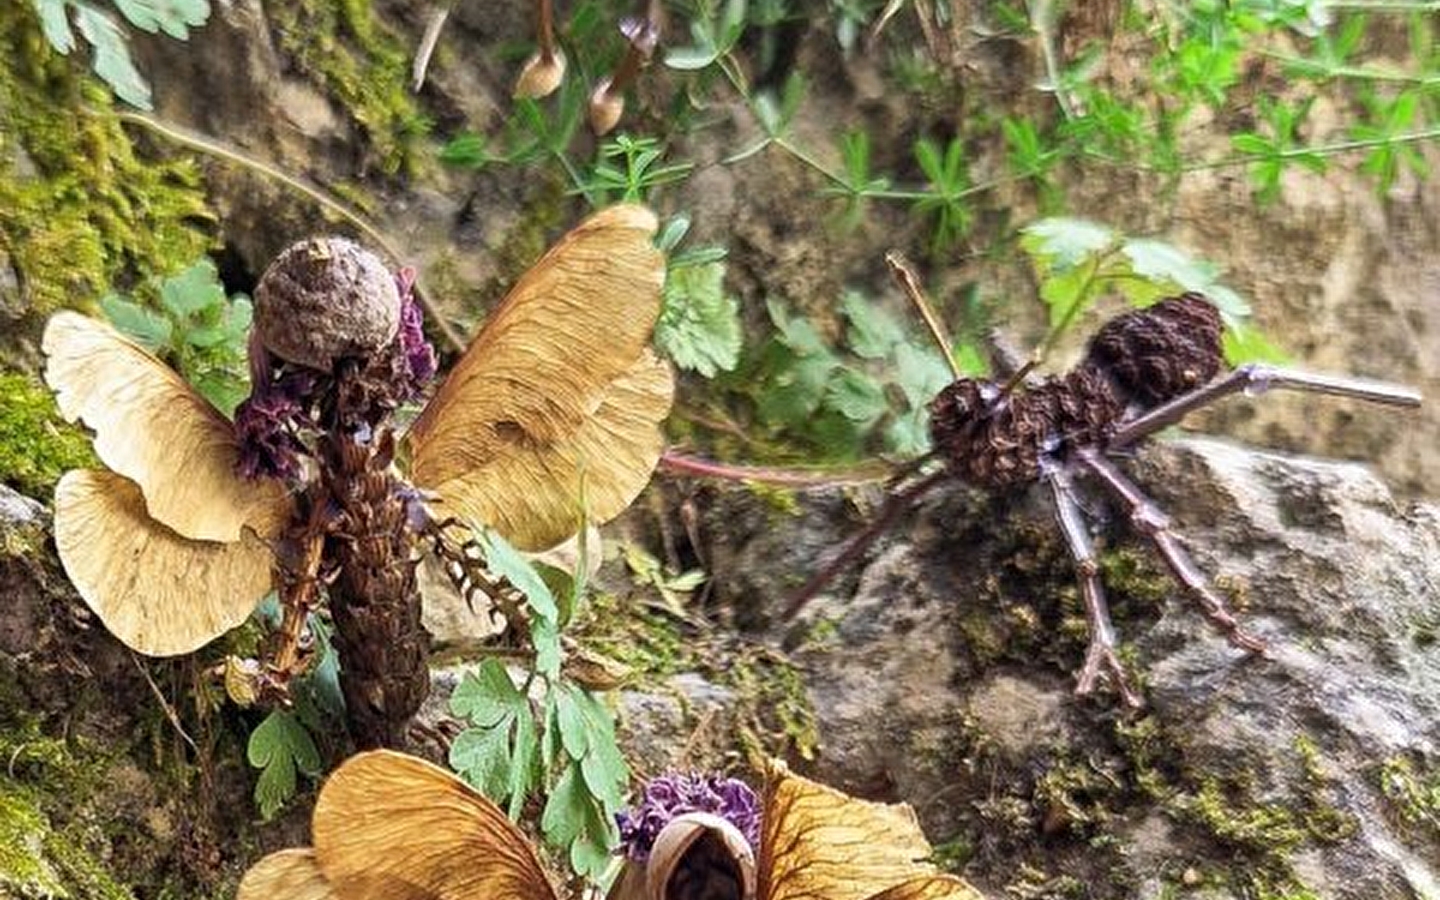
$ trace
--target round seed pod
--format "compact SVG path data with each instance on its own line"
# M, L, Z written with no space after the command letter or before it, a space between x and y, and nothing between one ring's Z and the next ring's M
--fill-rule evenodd
M654 843L646 868L646 893L648 900L683 900L696 897L750 900L755 896L756 863L752 849L741 832L726 819L709 813L688 813L676 817L661 830Z
M1090 343L1086 363L1105 372L1130 401L1148 409L1160 405L1212 380L1223 366L1221 336L1222 324L1218 311L1202 294L1188 292L1180 296L1165 299L1147 308L1126 313L1113 319L1099 330Z
M393 275L378 257L348 239L336 237L312 237L287 247L268 267L255 291L254 327L265 347L283 360L327 372L339 358L371 355L393 342L401 317L401 301Z

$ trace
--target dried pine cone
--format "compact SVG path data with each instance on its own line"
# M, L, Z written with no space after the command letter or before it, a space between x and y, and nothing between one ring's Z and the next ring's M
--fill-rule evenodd
M1108 380L1092 369L1081 368L1063 377L1052 377L1002 398L995 383L961 378L942 391L930 405L932 442L957 476L973 484L996 488L1037 479L1040 475L1042 457L1060 457L1069 443L1094 443L1120 414L1121 404Z
M1211 381L1222 368L1221 321L1217 309L1201 294L1189 292L1180 296L1163 300L1147 308L1126 313L1113 319L1100 329L1091 341L1084 365L1101 369L1113 380L1129 401L1146 408L1157 406Z

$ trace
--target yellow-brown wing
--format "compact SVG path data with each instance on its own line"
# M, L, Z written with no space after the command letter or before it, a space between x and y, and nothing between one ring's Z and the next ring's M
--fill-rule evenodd
M583 469L591 519L600 521L624 508L598 498L632 497L647 478L659 454L658 407L668 408L671 390L667 372L662 381L655 363L641 359L660 310L665 271L663 256L653 245L656 217L642 206L620 205L599 212L569 233L522 277L480 333L407 434L411 482L440 493L455 509L496 527L510 541L531 549L555 543L576 530L576 469ZM503 522L494 521L497 497L523 499L535 484L561 483ZM602 413L610 423L587 432L587 423Z
M782 763L775 762L767 775L757 881L758 900L863 900L907 882L936 874L936 868L925 861L932 851L908 805L875 803L857 799L789 772ZM929 900L930 894L915 895Z
M598 523L608 521L627 508L647 483L664 444L659 425L669 413L674 385L669 366L645 349L634 366L605 390L593 412L567 441L540 445L519 442L485 468L433 486L443 513L489 524L522 550L536 550L550 547L579 531L584 500L583 520Z
M984 896L970 884L957 876L945 874L937 874L916 877L872 896L869 900L985 900Z
M95 432L94 448L106 466L140 486L149 515L187 538L211 541L237 541L246 525L263 531L282 518L288 501L283 486L272 480L248 482L234 472L239 450L231 424L176 373L103 322L63 310L50 318L41 344L47 357L45 380L56 392L58 408L68 421L80 420Z
M504 812L452 774L420 759L389 751L373 751L354 756L333 773L322 788L313 816L313 841L319 866L339 897L352 900L557 900L529 843Z
M235 900L339 900L320 870L310 848L285 849L268 855L246 870L238 889Z
M236 542L190 540L151 518L138 485L109 471L74 470L63 476L55 491L54 533L60 560L84 600L113 634L133 649L149 655L164 656L190 652L244 621L271 586L272 555L267 546L247 530Z

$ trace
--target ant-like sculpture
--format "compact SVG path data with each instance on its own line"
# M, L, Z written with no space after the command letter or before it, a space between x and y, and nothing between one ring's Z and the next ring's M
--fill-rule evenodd
M1149 539L1176 580L1198 600L1206 617L1235 645L1252 652L1263 652L1266 642L1246 630L1185 553L1166 515L1111 459L1196 410L1232 393L1285 389L1343 396L1399 407L1418 407L1421 396L1409 387L1249 364L1224 372L1221 313L1201 293L1186 293L1115 317L1095 334L1081 363L1065 374L1034 378L1029 374L1036 362L1014 367L1004 381L963 377L949 352L951 345L909 265L894 252L886 259L895 277L924 318L955 378L929 404L932 452L903 469L897 481L921 472L903 489L897 486L869 525L844 543L838 553L792 596L782 618L789 619L903 513L937 485L952 479L995 490L1010 490L1039 481L1049 487L1058 524L1075 563L1087 620L1090 644L1077 680L1076 695L1089 695L1106 675L1126 704L1135 708L1142 702L1125 675L1085 515L1073 484L1078 476L1092 476L1124 505L1135 528ZM671 455L661 465L675 472L708 473ZM943 464L926 472L927 464L938 459Z

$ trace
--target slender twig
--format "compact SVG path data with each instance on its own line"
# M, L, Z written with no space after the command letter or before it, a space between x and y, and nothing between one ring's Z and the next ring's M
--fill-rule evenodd
M954 358L952 341L938 315L926 296L919 278L913 267L899 250L891 250L885 256L885 260L893 276L921 315L940 353L946 362L954 379L963 378L963 373Z
M170 724L187 745L198 755L200 750L197 744L188 734L183 727L175 710L165 697L137 655L132 651L130 655L133 663L144 679L156 699L160 703L163 712Z
M689 455L668 447L661 455L657 468L670 474L794 487L872 483L886 480L890 475L890 466L868 465L836 470L817 470L813 471L730 464Z
M1412 408L1421 405L1421 395L1413 388L1381 382L1290 370L1259 364L1248 364L1237 368L1228 374L1181 396L1125 423L1112 434L1107 443L1108 449L1121 449L1161 429L1177 423L1191 412L1232 393L1243 392L1257 394L1274 388L1352 398L1385 405Z
M911 508L923 495L950 475L949 471L942 468L922 479L903 491L889 495L880 511L864 529L846 541L839 553L826 565L812 576L789 600L781 615L783 622L793 619L814 596L832 579L851 565L860 554L902 514Z
M351 223L388 254L397 265L409 260L388 237L358 212L318 188L267 163L245 154L216 140L141 113L117 109L113 114L122 121L141 126L168 140L251 170L301 194L335 215ZM452 351L462 352L468 343L441 314L421 284L417 281L414 294Z

